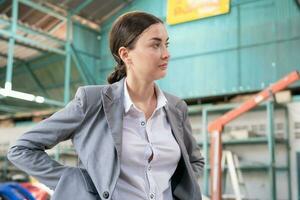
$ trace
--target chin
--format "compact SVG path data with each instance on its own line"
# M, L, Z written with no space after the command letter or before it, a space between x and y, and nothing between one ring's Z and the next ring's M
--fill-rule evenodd
M167 71L165 70L166 71L162 72L155 77L155 80L158 80L163 78L167 75Z

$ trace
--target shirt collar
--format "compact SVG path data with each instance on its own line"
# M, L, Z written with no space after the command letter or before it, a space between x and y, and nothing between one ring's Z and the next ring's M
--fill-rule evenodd
M133 103L130 96L128 92L127 83L126 85L127 79L127 77L124 82L124 103L125 113L126 113L131 109L129 108L133 107L138 110L139 110ZM163 107L167 104L167 100L165 96L161 90L156 83L154 83L155 89L157 96L157 105L155 110L157 110Z

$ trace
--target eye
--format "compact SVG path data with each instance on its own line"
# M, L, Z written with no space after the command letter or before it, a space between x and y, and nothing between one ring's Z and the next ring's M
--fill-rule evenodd
M153 46L155 48L159 48L160 47L160 43L154 43Z
M169 46L169 42L168 42L165 44L168 49Z

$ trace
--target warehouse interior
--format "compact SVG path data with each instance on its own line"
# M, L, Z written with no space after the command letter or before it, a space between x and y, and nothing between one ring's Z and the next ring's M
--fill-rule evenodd
M196 139L205 160L205 165L198 183L204 198L212 199L212 178L211 171L213 171L211 155L212 149L211 132L208 125L235 109L236 116L222 124L219 130L222 143L222 199L245 199L300 200L300 82L297 77L300 66L300 0L108 0L0 0L0 199L5 198L1 196L1 185L13 182L38 182L9 162L6 155L9 147L24 133L65 106L73 99L79 86L108 84L107 77L116 66L109 49L109 31L115 19L124 13L138 10L153 14L164 22L170 38L169 52L171 56L167 76L156 82L161 89L182 99L187 103L193 135ZM76 166L79 159L70 140L58 144L46 152L54 159L63 164ZM36 199L49 199L53 192L43 186L39 185L47 194L47 198L36 197ZM247 110L241 111L241 105L248 106L253 103ZM292 78L288 84L280 82ZM280 84L281 90L272 89ZM218 11L210 10L217 5ZM234 157L234 162L230 162L230 156Z

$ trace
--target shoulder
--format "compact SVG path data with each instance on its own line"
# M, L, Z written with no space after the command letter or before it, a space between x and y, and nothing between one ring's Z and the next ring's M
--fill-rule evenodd
M109 85L91 85L87 86L83 86L79 87L77 91L81 91L80 90L84 92L85 94L86 95L91 96L89 95L96 96L97 96L101 94L103 90L106 90L108 86Z
M75 95L75 99L80 99L80 100L86 109L90 109L88 108L93 107L100 106L102 103L102 95L104 90L107 90L108 86L109 85L91 85L89 86L82 86L78 88L76 93Z
M163 92L168 102L168 104L170 104L176 108L183 112L186 112L187 110L187 105L185 101L174 95L167 93L168 92Z

